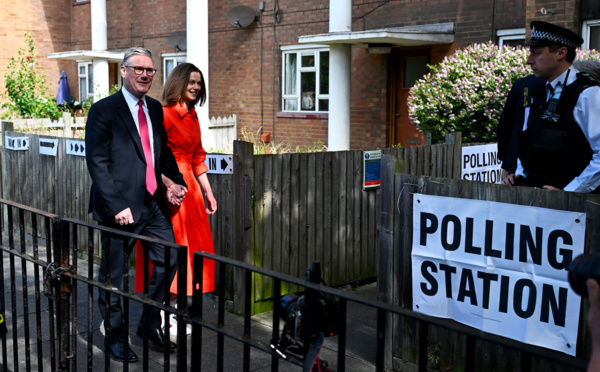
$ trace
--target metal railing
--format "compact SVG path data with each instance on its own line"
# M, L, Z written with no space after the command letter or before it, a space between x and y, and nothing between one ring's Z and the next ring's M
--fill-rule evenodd
M210 370L226 371L232 348L243 350L235 354L237 370L250 371L252 359L259 355L270 360L270 371L287 370L290 364L310 371L315 356L307 357L311 334L303 333L302 344L307 346L294 354L278 347L282 334L280 322L286 315L280 304L283 283L305 289L306 304L313 303L314 296L328 295L335 299L338 316L334 368L339 371L350 369L347 352L349 340L347 319L349 304L357 304L371 308L376 315L376 330L371 338L361 342L377 345L373 362L377 371L384 371L386 361L386 334L391 331L388 319L393 315L416 323L418 348L414 363L420 371L427 371L428 360L429 330L435 327L445 328L466 336L467 347L463 362L465 371L474 371L477 354L472 351L477 340L505 346L516 350L521 356L521 371L530 371L532 358L540 358L573 370L585 370L587 361L490 334L446 320L434 318L389 304L247 264L212 254L196 252L193 261L193 297L190 305L183 289L178 292L177 307L155 302L145 294L136 294L130 288L130 263L127 259L122 289L95 280L96 266L93 249L96 230L148 242L165 244L167 255L176 254L178 258L178 287L186 289L186 247L54 215L0 199L3 234L9 241L0 240L0 310L8 321L9 333L2 340L2 370L77 371L88 370L135 369L130 364L113 362L106 351L109 340L101 335L100 317L96 303L98 290L104 290L105 296L119 296L122 300L126 327L142 308L154 307L177 317L177 351L171 355L166 348L158 352L150 348L147 339L130 338L142 352L142 362L137 364L144 370L206 371L207 342L216 352L210 354ZM253 280L255 275L271 278L273 286L273 309L269 333L258 332L251 317ZM227 323L226 279L228 270L233 270L233 277L243 278L243 320L241 328ZM207 259L216 261L216 314L208 312L207 297L201 293L203 263ZM308 305L302 310L307 312L302 324L304 330L315 330L320 316ZM206 333L216 334L216 342L207 341ZM188 323L192 327L191 336L185 335ZM10 295L8 309L5 301L7 289Z

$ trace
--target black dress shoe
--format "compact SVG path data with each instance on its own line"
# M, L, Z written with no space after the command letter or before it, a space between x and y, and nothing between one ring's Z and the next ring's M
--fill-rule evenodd
M139 337L143 338L146 336L151 343L164 350L165 344L171 353L177 348L177 344L171 341L164 335L163 331L159 328L152 329L148 329L138 328L136 334Z
M125 353L127 353L127 359L129 363L138 361L138 356L128 347L130 346L125 347L123 343L111 343L109 346L109 356L113 359L117 361L124 361L125 357Z

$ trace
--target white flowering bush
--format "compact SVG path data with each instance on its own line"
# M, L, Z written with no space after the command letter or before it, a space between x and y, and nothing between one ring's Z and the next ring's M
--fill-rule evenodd
M509 91L515 80L532 73L526 62L529 53L528 48L505 46L501 48L491 42L483 44L475 44L456 52L435 66L430 66L431 72L413 86L408 97L409 117L420 131L431 131L433 142L441 141L447 133L458 131L463 132L463 142L496 142L496 127ZM579 50L577 58L600 60L600 54L594 50Z

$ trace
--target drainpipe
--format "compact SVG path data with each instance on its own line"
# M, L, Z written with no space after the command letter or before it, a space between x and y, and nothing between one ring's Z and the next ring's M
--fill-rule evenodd
M107 51L107 28L106 5L106 0L91 0L91 21L92 51ZM108 95L109 89L109 68L108 59L104 58L93 58L93 90L95 99Z
M334 44L330 46L330 60L329 77L330 81L329 92L328 147L329 151L341 151L350 149L350 108L351 48L351 44ZM352 4L351 0L330 0L329 29L329 33L342 32L350 32L352 21Z
M207 99L203 107L197 106L196 110L200 124L203 146L207 150L215 147L215 143L208 128L209 124L209 96L210 92L209 65L208 10L208 0L187 0L186 15L186 21L187 27L186 31L187 37L187 61L197 66L202 72L204 78L207 91Z

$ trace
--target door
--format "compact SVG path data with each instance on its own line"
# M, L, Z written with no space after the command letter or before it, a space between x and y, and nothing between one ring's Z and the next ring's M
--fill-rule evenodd
M392 86L390 91L392 95L391 103L390 134L391 145L411 146L424 145L425 141L424 133L419 132L417 128L411 123L408 114L408 110L407 101L409 93L411 87L428 72L429 54L429 50L410 51L402 50L395 50L392 55L391 72L391 77L390 79Z

